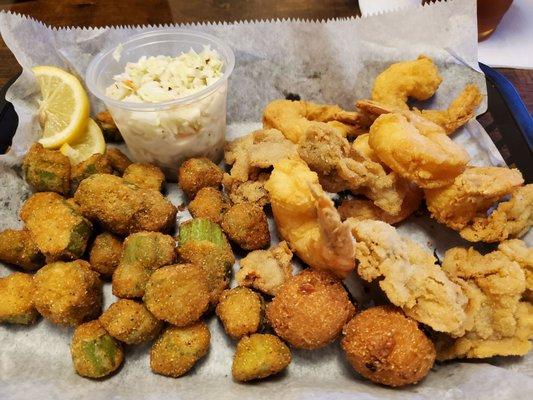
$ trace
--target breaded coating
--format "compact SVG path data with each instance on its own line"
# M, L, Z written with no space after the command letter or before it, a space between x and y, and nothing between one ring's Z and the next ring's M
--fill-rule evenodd
M244 337L238 342L233 360L232 371L233 378L237 381L244 382L257 379L261 379L278 373L285 369L290 363L292 359L291 353L288 347L276 336L269 334L251 334L253 335Z
M145 294L143 299L148 310L158 319L163 320L180 327L188 325L199 320L203 313L208 309L209 303L209 290L207 280L201 268L191 264L179 264L164 267L155 271L151 276L146 286Z
M267 307L266 312L267 318L277 335L286 341L292 346L297 348L314 349L322 347L333 341L341 332L343 325L355 314L355 308L348 298L348 294L340 282L327 272L308 269L286 281L281 287L272 301Z
M109 111L105 110L100 112L96 115L96 122L102 131L106 142L113 142L118 143L124 141L122 136L115 123Z
M223 182L224 188L232 203L236 204L245 203L255 203L262 207L270 202L269 200L268 193L265 188L265 184L271 174L263 172L257 175L256 180L243 182L234 179L228 174L224 173Z
M39 313L45 318L56 324L66 326L75 326L83 322L97 317L101 313L102 297L102 284L97 273L90 269L89 263L82 260L78 260L70 262L57 262L46 265L37 272L34 277L35 290L34 295L34 304Z
M399 236L395 228L381 221L367 220L359 221L348 219L352 226L352 231L357 242L355 257L358 263L357 270L359 277L368 282L379 280L379 285L393 304L401 308L410 317L429 326L437 331L446 332L456 336L464 334L466 317L465 310L467 299L462 292L459 286L451 281L437 264L434 256L417 243L406 237Z
M89 255L89 260L91 268L106 278L110 278L118 266L121 256L123 248L123 242L121 238L109 232L104 232L98 235L97 235L92 244Z
M262 326L264 318L264 302L261 296L257 293L248 288L242 287L237 287L230 290L224 291L216 308L216 313L223 325L227 335L236 340L259 331Z
M106 156L97 153L92 155L84 161L78 164L73 166L71 172L71 194L75 193L81 181L85 179L89 176L97 173L110 174L113 172L112 168Z
M117 148L111 147L107 147L105 155L109 163L113 169L121 176L127 168L132 162L124 153Z
M285 241L281 241L278 245L267 250L259 250L253 251L239 261L240 267L236 274L236 278L239 286L250 287L272 296L275 296L281 285L292 276L293 269L291 262L293 254Z
M524 181L521 173L516 169L511 169L504 167L468 167L463 173L456 177L452 185L441 188L424 190L428 209L436 220L456 230L462 229L480 213L484 213L498 200L509 194L514 190L522 185Z
M218 224L221 224L222 216L229 208L230 204L228 200L221 191L212 187L206 187L199 190L194 199L189 204L188 209L192 216L196 218L206 218Z
M267 218L265 213L259 205L252 203L242 203L233 205L223 216L221 224L222 228L229 238L243 249L248 250L255 250L267 247L270 243L270 235Z
M410 98L417 100L426 100L433 96L443 80L431 58L421 54L416 60L402 61L391 65L376 77L372 91L372 99L379 102L402 109L408 109L407 100Z
M524 241L517 239L502 241L498 246L498 250L504 253L509 259L518 263L524 272L526 280L526 291L523 297L530 302L533 303L533 248L527 246Z
M152 190L140 188L126 182L122 178L107 174L95 174L82 181L73 199L79 204L82 214L92 220L99 222L106 230L122 236L141 231L166 231L174 226L177 210L175 206L159 192Z
M146 163L131 163L123 173L124 182L130 183L145 189L152 189L158 191L162 191L165 181L165 176L162 170L154 165Z
M173 237L157 232L140 232L130 235L125 239L119 264L113 274L112 283L113 294L118 297L125 298L133 298L144 296L146 284L153 271L164 266L173 264L176 260L175 246L176 244Z
M460 232L461 237L471 242L499 242L511 238L517 238L521 237L527 233L533 224L533 184L529 184L515 190L512 194L510 200L500 203L496 209L488 216L478 216L467 226L463 228Z
M110 336L97 319L80 325L75 329L70 348L73 363L75 371L81 376L91 378L100 378L109 375L118 369L124 360L124 353L121 344Z
M444 360L459 358L485 358L495 356L525 355L532 347L529 339L533 338L533 305L520 301L526 290L526 278L520 264L508 258L506 254L498 249L483 256L472 248L467 249L456 247L447 251L443 261L442 268L447 275L462 288L469 301L466 309L467 319L465 324L466 332L464 336L454 339L443 335L437 339L437 359Z
M189 199L193 199L199 190L205 187L219 188L221 184L223 176L223 171L208 158L202 157L200 158L192 158L187 160L179 167L178 174L178 184Z
M225 149L225 163L232 166L230 173L231 178L244 182L251 180L251 175L256 174L258 169L264 169L272 167L278 161L285 158L293 158L298 157L297 146L289 140L284 137L283 133L275 129L265 129L256 131L227 143Z
M37 192L55 192L66 196L70 191L70 182L71 166L70 161L67 156L56 150L45 149L40 143L34 143L24 158L22 167L26 180L33 188Z
M397 224L405 219L415 212L419 207L422 200L422 193L418 190L414 190L407 193L403 200L400 212L395 215L388 213L375 205L370 200L360 199L352 199L342 201L338 208L339 215L343 221L349 218L357 220L365 220L369 219L382 221L392 225Z
M176 378L181 376L188 372L200 359L206 355L209 349L211 336L208 327L202 320L192 325L185 327L168 327L162 334L154 344L150 352L150 366L153 373Z
M8 230L0 232L0 262L15 265L27 271L35 271L44 265L45 259L43 255L39 250L27 229L19 230L6 229Z
M163 325L163 323L155 318L142 303L126 299L119 299L108 308L98 319L101 324L111 336L129 345L139 344L153 339L157 336Z
M92 224L80 214L78 209L58 194L51 192L33 194L22 206L20 213L21 218L25 223L26 228L40 251L44 254L48 262L59 260L68 260L81 258L85 252L88 241L92 231Z
M38 316L37 310L35 309L33 300L34 292L33 276L24 273L16 272L0 279L0 323L21 324L29 325L35 322Z
M296 254L308 265L316 269L327 270L341 278L345 278L355 267L354 257L355 251L354 241L349 223L342 223L333 203L318 183L318 176L301 160L283 160L276 164L269 180L266 185L271 201L272 210L277 229L281 238L287 241L292 251Z
M358 314L346 324L343 330L342 348L348 361L356 372L376 383L394 387L416 384L428 374L435 361L436 353L434 345L418 327L417 322L405 316L401 310L391 306L378 306L366 310Z

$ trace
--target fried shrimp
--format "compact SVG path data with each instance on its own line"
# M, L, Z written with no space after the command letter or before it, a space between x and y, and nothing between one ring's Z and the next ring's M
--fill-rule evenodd
M433 188L445 186L451 184L456 176L463 172L469 160L468 154L464 149L449 138L441 127L409 111L401 113L384 114L378 117L370 128L369 145L383 162L394 171L407 180L412 181L422 188Z
M342 223L333 203L326 195L318 183L318 177L316 173L312 172L302 160L285 159L275 164L274 169L266 186L271 200L272 210L280 236L288 243L290 248L307 264L314 268L330 271L337 276L344 278L355 268L354 257L354 240L350 231L350 225Z
M429 326L437 331L446 332L458 337L464 333L466 316L464 309L467 301L459 286L451 281L436 263L437 260L417 243L405 237L400 236L393 227L383 222L370 220L359 221L348 219L353 228L353 233L357 241L355 254L358 264L357 272L362 279L368 282L380 279L379 285L392 303L402 309L406 315Z
M463 173L456 177L453 183L449 186L433 189L425 189L425 196L428 209L436 220L454 229L459 230L463 228L481 212L485 213L496 201L509 194L515 189L523 184L522 174L516 169L497 167L468 167Z
M406 103L409 98L420 100L426 100L433 96L442 82L442 78L431 58L421 55L415 60L399 62L391 65L385 70L379 74L375 80L372 92L372 99L378 102L401 109L409 109Z
M286 138L296 144L300 142L309 126L314 121L326 123L337 130L343 137L353 137L362 132L362 126L369 125L364 118L355 112L346 111L335 105L324 105L303 101L293 101L280 99L272 101L268 104L263 113L263 125L265 129L274 128L282 132Z
M488 216L479 216L473 219L471 223L460 231L460 235L465 239L471 242L499 242L511 238L517 238L526 234L533 223L533 184L528 184L513 191L510 200L500 203L496 209Z
M281 287L272 301L267 307L267 318L277 335L296 348L315 349L322 347L333 341L341 333L343 325L355 314L355 308L348 298L348 294L340 282L327 272L308 269L286 281Z
M419 328L417 323L403 314L400 310L390 306L378 306L366 310L356 315L343 329L342 347L349 362L355 371L374 382L389 386L396 387L415 384L424 378L429 372L434 363L436 354L434 345Z

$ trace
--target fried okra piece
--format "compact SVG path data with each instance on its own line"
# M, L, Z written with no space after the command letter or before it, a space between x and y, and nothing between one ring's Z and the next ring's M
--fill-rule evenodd
M208 158L203 157L201 158L192 158L185 161L180 167L178 171L178 181L179 185L189 199L193 199L201 188L207 187L220 188L223 176L223 171Z
M45 260L43 255L38 248L36 244L27 230L13 230L9 229L4 231L0 232L0 262L15 265L29 271L34 271L43 266Z
M29 150L23 161L23 170L26 180L33 188L37 192L55 192L66 196L70 191L70 182L71 166L70 161L67 156L56 150L45 149L41 144L35 142Z
M132 162L124 153L117 148L107 147L105 155L108 161L111 166L118 174L122 175L127 168Z
M25 222L26 227L38 248L46 258L47 262L59 260L69 260L81 258L85 252L88 241L92 231L92 224L79 213L78 209L60 195L50 192L33 194L23 205L20 212L21 219Z
M175 206L159 192L152 190L144 189L128 183L119 177L107 174L94 174L81 182L74 196L75 200L84 216L100 223L107 231L123 236L136 232L145 231L167 231L174 225L177 211Z
M232 206L223 216L221 224L222 228L229 238L243 249L248 250L256 250L267 247L270 243L270 235L267 218L265 213L259 205L252 203L240 203Z
M155 271L151 276L146 286L145 294L143 299L148 310L157 318L165 321L177 326L185 326L197 321L208 308L209 302L209 291L206 277L201 268L191 264L178 264L161 268Z
M121 238L109 232L104 232L98 235L97 235L92 244L89 255L89 260L91 268L106 278L110 278L118 266L120 261L123 247L123 242Z
M206 187L199 190L194 199L189 204L188 208L192 216L196 218L206 218L218 224L221 223L223 214L229 209L230 205L228 200L219 189L211 187Z
M238 342L233 360L232 371L233 376L236 381L244 382L257 379L261 379L278 373L285 369L290 363L292 359L291 353L288 347L277 337L270 334L253 334L244 337Z
M118 297L127 298L132 298L141 297L144 295L146 284L151 274L158 268L168 265L173 264L176 260L175 240L171 236L156 232L139 232L131 235L126 238L123 245L123 249L119 264L113 274L112 283L113 294Z
M123 142L123 138L114 121L109 111L107 110L101 112L96 115L96 121L102 131L106 142L116 143Z
M162 170L154 165L146 163L131 163L126 169L123 174L123 178L125 182L131 183L141 188L148 189L152 189L158 191L162 191L165 181L165 176Z
M81 181L85 179L89 176L94 174L99 173L111 174L113 170L111 166L108 161L107 157L101 154L97 153L92 155L87 159L79 164L72 166L71 175L71 193L75 193Z
M154 317L143 304L132 300L124 299L120 299L114 303L100 316L99 320L102 325L111 336L129 345L139 344L154 339L161 330L163 323Z
M289 279L281 286L273 300L267 307L267 318L277 335L294 347L306 349L314 349L322 347L333 341L341 332L344 325L355 314L355 308L348 298L348 294L340 282L332 276L323 271L308 269Z
M261 296L257 293L248 288L242 287L237 287L230 290L224 291L216 308L216 313L222 323L227 334L232 338L237 340L247 335L257 332L261 329L264 318L264 302Z
M43 317L58 325L67 326L75 326L85 321L96 318L100 314L102 302L102 284L97 273L90 269L89 263L82 260L78 260L70 262L57 262L46 265L37 272L34 277L34 303L37 310Z
M71 355L75 371L81 376L91 378L101 378L109 375L118 369L124 360L124 353L121 344L108 334L97 319L80 325L75 329L70 346Z
M195 218L180 225L178 238L179 242L178 251L181 260L201 267L207 279L211 305L216 305L222 292L228 287L231 275L232 267L235 261L234 255L226 238L219 225L207 219Z
M0 323L23 324L31 324L36 321L38 314L34 306L33 297L34 291L33 276L24 273L16 272L0 279Z
M273 247L268 250L259 250L253 251L239 261L240 267L236 274L236 278L239 285L253 288L274 297L277 292L283 283L291 277L293 268L291 262L293 254L285 241L281 241L278 246Z
M150 363L151 369L154 373L175 378L183 375L189 371L200 359L206 355L209 349L211 335L207 326L204 322L200 321L192 325L185 327L168 327L153 345L150 354Z
M355 371L374 382L393 387L415 384L424 378L434 364L436 352L433 344L418 327L417 322L405 316L401 310L391 306L378 306L366 310L356 315L343 329L342 348L349 362Z

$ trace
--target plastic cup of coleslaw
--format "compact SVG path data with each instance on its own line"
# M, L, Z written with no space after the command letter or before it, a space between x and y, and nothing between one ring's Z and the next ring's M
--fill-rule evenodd
M111 114L124 139L130 153L134 161L152 163L162 168L169 180L176 180L178 166L187 158L205 156L216 162L221 160L224 147L226 127L226 108L228 79L234 67L235 59L232 50L224 43L214 36L200 32L171 29L164 29L135 35L129 40L116 47L103 51L96 55L89 65L86 74L86 84L91 93L103 102ZM207 47L215 51L222 62L217 79L213 79L203 87L181 94L176 98L164 98L164 101L146 101L135 98L133 102L129 97L118 99L109 95L108 88L116 82L115 77L124 73L128 63L136 63L143 57L162 56L177 57L192 50L199 53Z

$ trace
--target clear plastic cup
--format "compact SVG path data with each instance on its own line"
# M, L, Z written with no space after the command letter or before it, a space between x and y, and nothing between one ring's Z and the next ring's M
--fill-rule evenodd
M103 51L96 55L89 65L86 74L86 84L91 93L104 102L122 135L134 161L152 163L162 168L168 179L175 180L179 166L186 158L204 156L216 162L222 159L226 129L226 108L228 79L233 69L235 61L233 52L228 46L216 37L204 33L172 29L164 29L137 34L123 44L118 62L114 55L116 47ZM113 83L113 76L124 72L126 63L138 61L140 57L163 55L175 57L191 49L200 52L206 44L218 52L223 61L223 74L220 79L198 92L175 100L158 103L137 103L120 101L106 96L106 88Z

